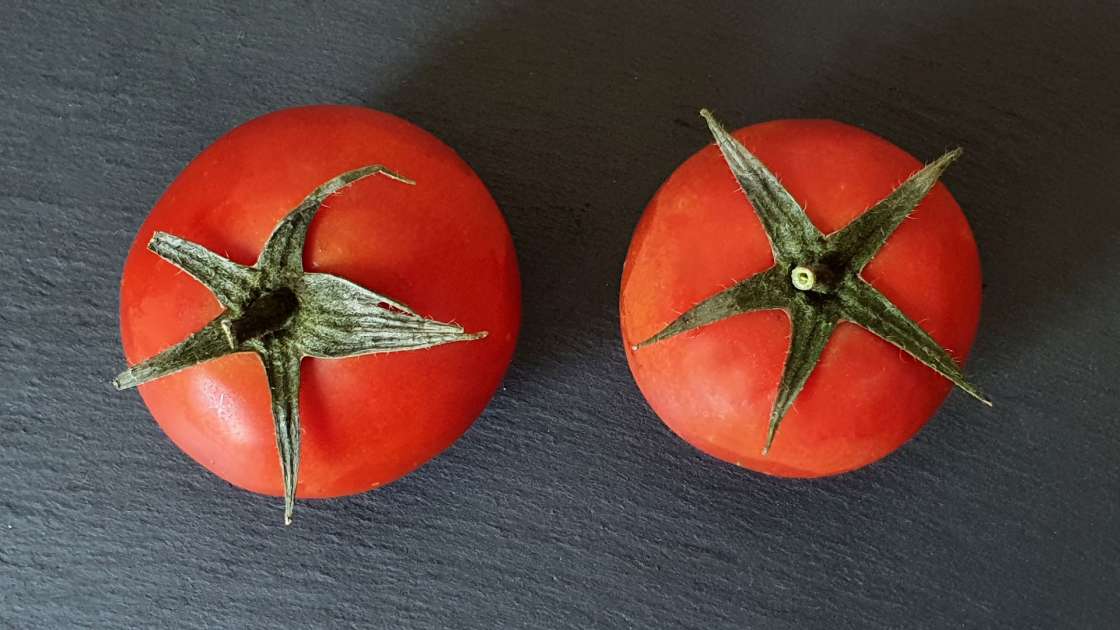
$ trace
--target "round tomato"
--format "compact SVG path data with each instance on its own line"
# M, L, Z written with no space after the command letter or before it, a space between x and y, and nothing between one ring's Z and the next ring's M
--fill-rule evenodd
M723 460L772 475L810 477L836 474L869 464L894 451L921 428L950 391L953 382L845 315L845 305L827 292L800 294L799 301L833 315L825 343L774 436L773 410L788 367L794 311L771 304L690 329L643 347L635 348L707 298L774 268L779 278L792 279L791 295L813 283L804 266L781 267L767 228L721 152L722 144L707 146L682 164L657 191L638 225L627 256L620 294L621 327L630 368L644 396L661 419L678 435L701 450ZM937 182L864 266L831 281L869 284L869 293L884 296L933 340L959 364L967 356L978 325L981 279L977 248L963 213L945 186ZM859 128L827 120L783 120L754 125L734 132L732 136L776 177L774 188L784 188L811 222L810 231L825 244L922 167L921 162L884 139ZM830 257L819 260L827 272Z
M367 165L381 165L412 186L384 177L365 177L325 198L307 232L302 255L303 272L331 275L386 298L385 316L401 318L404 307L447 328L481 332L465 342L345 358L315 358L317 353L344 355L342 350L323 349L325 336L295 361L299 423L296 497L330 497L367 491L401 477L445 449L470 426L498 387L513 353L520 315L520 285L513 245L505 221L482 182L455 152L430 134L397 117L360 107L313 105L270 113L232 130L202 152L167 189L139 231L126 261L121 286L121 328L125 354L130 365L161 353L221 317L223 306L203 283L146 249L155 234L164 233L198 244L242 266L253 266L279 223L315 189L335 177ZM159 425L185 453L227 481L254 492L279 495L285 490L269 384L261 357L251 352L234 352L140 385L140 393ZM307 310L303 294L282 288L242 310L264 312L269 304ZM242 347L257 348L269 342L264 333ZM240 323L225 327L232 347ZM348 343L353 340L342 334L334 341Z

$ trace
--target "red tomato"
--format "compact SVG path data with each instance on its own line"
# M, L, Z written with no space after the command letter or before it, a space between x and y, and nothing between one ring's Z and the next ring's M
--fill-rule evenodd
M497 388L511 359L520 317L520 286L512 240L502 216L482 182L454 151L428 133L394 116L360 107L312 105L264 115L233 130L202 152L172 183L140 229L126 262L121 287L121 321L124 352L130 364L152 356L196 331L222 311L218 302L204 286L145 249L157 229L196 242L241 264L252 265L277 223L316 187L344 171L379 163L417 182L411 187L379 176L361 180L329 198L311 226L304 252L305 271L334 274L405 304L423 316L490 333L485 339L419 350L341 359L303 359L300 403L303 432L298 497L330 497L366 491L399 478L445 449L471 425ZM266 378L258 356L248 353L228 356L140 386L141 393L158 424L183 451L222 478L253 492L282 495L282 479Z
M635 351L630 347L654 334L706 297L771 267L773 260L766 232L715 145L709 145L682 164L655 194L634 234L623 274L620 301L622 335L632 373L652 408L675 433L706 453L741 466L778 476L811 477L836 474L870 464L895 450L919 430L945 398L953 384L896 347L852 323L840 322L805 386L782 423L778 437L768 454L762 455L770 415L788 349L789 317L778 309L738 315ZM981 280L977 248L964 215L946 188L939 182L864 269L862 275L961 362L970 348L978 325ZM825 235L838 230L888 194L923 164L888 141L855 127L827 120L788 120L757 124L733 134L777 176Z

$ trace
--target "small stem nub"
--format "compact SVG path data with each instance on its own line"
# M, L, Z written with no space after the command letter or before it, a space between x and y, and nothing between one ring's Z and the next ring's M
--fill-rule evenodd
M794 287L803 291L808 291L813 289L817 280L816 273L809 267L799 265L793 268L791 272L791 280Z

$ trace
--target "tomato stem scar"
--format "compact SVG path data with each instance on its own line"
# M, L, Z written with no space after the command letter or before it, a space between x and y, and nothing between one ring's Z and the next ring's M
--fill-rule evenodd
M816 275L813 270L807 267L798 265L791 272L791 279L794 287L800 290L805 291L811 290L814 286L816 279Z

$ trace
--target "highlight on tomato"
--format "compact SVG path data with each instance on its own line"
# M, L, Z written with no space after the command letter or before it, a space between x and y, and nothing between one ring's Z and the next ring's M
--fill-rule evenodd
M764 473L794 478L839 474L870 464L897 449L927 422L954 385L989 405L983 394L965 378L961 368L976 335L981 299L981 275L976 243L960 207L938 178L962 154L958 148L925 165L884 139L859 128L829 120L778 120L727 132L709 111L701 111L716 141L687 160L660 187L640 219L626 259L620 294L621 330L631 371L654 412L680 437L714 457Z
M295 499L335 497L368 491L407 474L446 448L470 427L498 387L513 354L520 317L520 283L512 241L503 217L482 182L454 151L426 131L392 115L361 107L324 105L278 110L237 127L209 146L172 182L141 227L126 260L121 283L121 329L125 356L131 366L113 382L120 389L137 387L157 423L185 453L222 478L252 492L283 496L285 521L290 524Z

